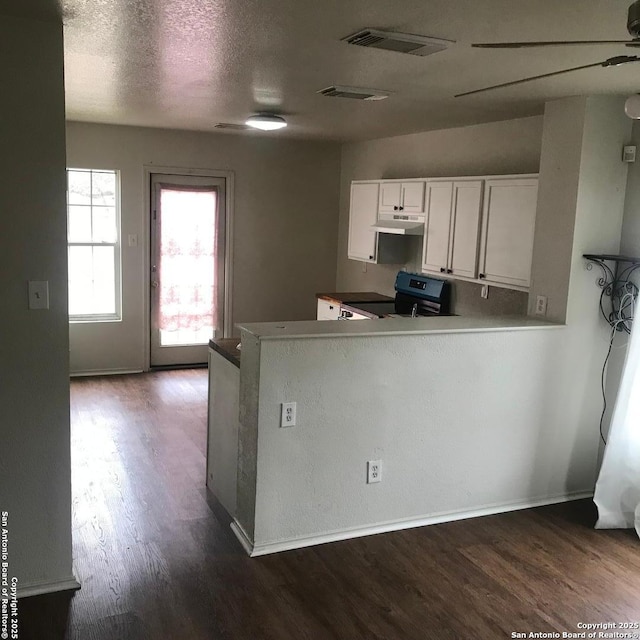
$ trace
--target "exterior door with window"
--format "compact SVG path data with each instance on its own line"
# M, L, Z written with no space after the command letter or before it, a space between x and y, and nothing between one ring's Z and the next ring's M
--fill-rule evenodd
M224 336L226 201L226 184L223 178L152 174L151 179L152 204L150 293L151 327L151 367L203 364L207 362L209 339Z

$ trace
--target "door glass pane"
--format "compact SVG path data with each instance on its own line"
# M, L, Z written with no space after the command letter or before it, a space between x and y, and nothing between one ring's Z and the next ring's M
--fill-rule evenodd
M159 259L158 270L159 292L158 321L161 347L192 344L205 344L213 337L215 329L215 278L216 216L217 210L216 191L161 188L160 193L159 238Z

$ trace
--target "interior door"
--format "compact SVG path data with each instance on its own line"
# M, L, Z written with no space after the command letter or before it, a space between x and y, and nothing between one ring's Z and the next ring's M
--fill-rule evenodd
M213 337L222 337L224 332L226 199L224 178L151 174L151 210L150 337L150 365L154 367L206 364L208 356L208 341Z

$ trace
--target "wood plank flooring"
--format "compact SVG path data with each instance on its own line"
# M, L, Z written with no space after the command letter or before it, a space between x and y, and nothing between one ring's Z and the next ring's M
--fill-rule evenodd
M512 632L578 632L577 623L640 621L640 542L632 531L593 531L595 511L587 501L398 532L251 559L245 555L229 529L227 518L205 493L206 370L183 370L128 376L73 380L72 386L73 527L75 572L83 587L71 600L66 640L245 640L404 639L427 640L512 638ZM65 601L47 607L36 598L22 601L22 616L40 628L32 638L56 638L54 617L64 618Z

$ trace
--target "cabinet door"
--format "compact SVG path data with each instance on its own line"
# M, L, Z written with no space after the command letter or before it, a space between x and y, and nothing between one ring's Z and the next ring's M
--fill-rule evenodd
M317 320L337 320L340 314L340 307L337 303L318 298L317 303Z
M387 183L383 182L380 184L379 203L379 211L387 213L391 212L398 211L401 203L402 184L398 182Z
M424 211L425 181L420 181L418 182L410 182L402 183L401 188L401 211L405 213L418 214L422 214Z
M480 267L480 272L485 280L524 287L529 287L530 279L537 199L538 179L523 179L490 180L486 182L485 189Z
M348 258L358 260L372 262L376 261L377 233L370 228L377 222L377 214L379 187L379 183L352 183L351 190L348 247Z
M427 182L426 190L425 221L425 230L423 244L422 269L429 272L439 273L446 273L449 261L449 249L451 224L451 210L453 190L453 182L445 181L441 182Z
M480 216L482 205L482 181L464 181L453 183L453 202L452 213L453 235L449 267L453 275L473 278L477 278L477 267L480 224Z

